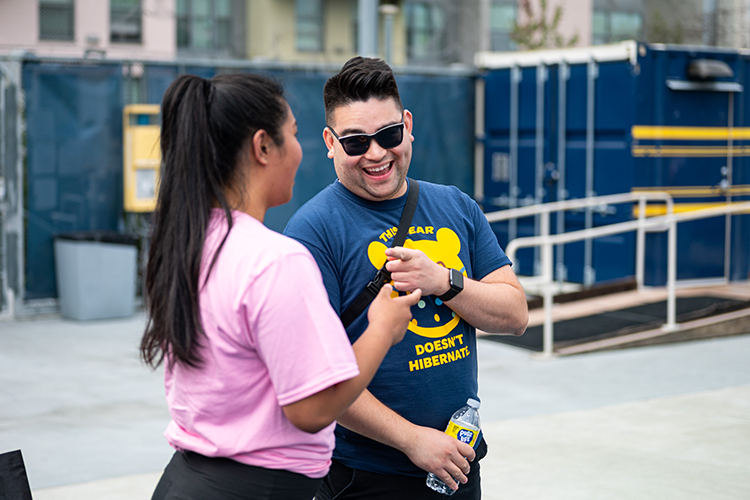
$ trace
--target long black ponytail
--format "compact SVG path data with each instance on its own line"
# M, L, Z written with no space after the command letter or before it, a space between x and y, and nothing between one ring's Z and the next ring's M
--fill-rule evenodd
M162 104L162 122L160 143L162 155L159 192L153 225L146 276L146 294L148 321L140 349L143 360L154 368L167 357L169 366L176 362L199 367L201 360L197 350L203 331L199 307L200 275L204 241L211 210L217 206L224 210L228 223L227 235L232 226L232 215L224 193L231 189L239 189L242 175L238 167L243 149L250 146L253 134L262 128L280 146L283 140L280 130L288 112L281 86L273 80L254 74L219 75L209 81L192 75L181 75L166 90ZM212 266L222 246L213 257Z

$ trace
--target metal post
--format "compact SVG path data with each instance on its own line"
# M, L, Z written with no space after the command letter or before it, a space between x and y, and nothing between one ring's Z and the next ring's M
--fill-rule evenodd
M540 217L540 230L544 242L542 246L542 257L543 294L544 314L543 339L543 355L546 357L551 357L553 353L554 341L554 326L552 318L553 294L552 283L553 285L553 271L552 246L549 241L550 225L550 212L544 212Z
M358 35L359 51L360 55L367 57L373 57L377 56L378 46L377 48L378 28L378 0L358 0Z
M727 152L726 195L726 204L731 206L732 200L733 157L733 96L733 92L728 92L728 135ZM731 243L732 215L728 212L725 219L725 238L724 261L724 280L728 283L730 279L731 265Z
M558 174L557 197L558 202L567 199L566 180L565 174L566 170L566 159L567 133L566 129L567 119L566 113L567 109L567 84L570 74L568 63L564 61L560 63L558 77L559 81L558 110L558 143L557 166ZM561 285L567 278L567 272L564 260L564 244L557 245L557 279ZM557 234L561 234L565 232L565 211L559 211L557 215L556 225L557 229Z
M9 292L7 267L8 268L6 245L5 217L6 207L6 186L4 166L6 155L5 127L6 119L5 90L4 77L1 67L0 70L0 317L8 315L9 307L8 300Z
M645 237L646 199L642 195L639 199L639 209L638 219L639 223L637 231L636 252L636 281L638 290L642 291L644 287L645 250Z
M703 0L703 30L702 37L703 45L714 46L717 44L716 15L716 0Z
M536 69L536 110L535 155L535 171L536 169L534 201L537 205L543 203L545 194L544 185L544 109L545 101L544 97L545 85L547 78L547 67L541 62ZM534 274L540 274L539 248L537 246L534 252ZM538 215L535 218L535 234L540 234L540 219Z
M486 135L485 130L485 94L486 82L483 77L478 77L475 82L475 137L474 170L474 199L478 202L483 202L485 197L484 186L484 158L485 152L484 143Z
M390 4L384 4L379 7L380 13L384 15L385 23L384 43L385 49L385 60L388 64L392 64L393 25L394 23L394 18L397 14L399 10L398 6Z
M24 192L23 188L24 168L23 123L21 109L23 109L22 60L18 59L6 63L0 62L0 72L3 76L4 82L0 87L2 94L2 140L4 144L2 153L4 194L2 201L2 230L0 236L3 240L3 281L5 308L4 316L13 317L17 315L24 302L25 279L24 274L25 265L24 244Z
M491 51L490 19L491 13L491 0L479 0L479 36L478 51Z
M598 64L593 60L588 62L587 73L587 108L586 153L586 174L585 185L586 197L592 197L596 196L594 189L594 178L595 122L595 81L598 76ZM589 285L593 284L595 280L595 271L593 267L593 240L589 238L584 241L584 284ZM585 228L589 229L593 227L593 207L587 207L585 214Z
M677 248L677 221L672 217L669 218L668 241L668 265L667 288L668 292L667 307L667 323L661 328L665 331L674 331L678 329L676 322L676 270Z
M518 66L512 66L510 73L510 159L509 186L509 208L516 208L518 205L518 196L519 192L518 181L518 156L519 134L519 88L522 77L522 72ZM508 236L509 242L517 237L517 219L509 220L508 227Z

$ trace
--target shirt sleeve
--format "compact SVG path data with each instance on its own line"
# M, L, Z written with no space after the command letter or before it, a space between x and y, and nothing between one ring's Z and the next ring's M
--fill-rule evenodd
M491 226L475 201L467 197L468 209L471 211L474 228L474 237L472 263L475 279L480 280L492 272L506 265L511 265L511 261L505 254L498 242L496 236L492 230Z
M248 326L260 356L266 366L280 406L286 406L360 374L351 345L340 321L329 303L320 273L311 255L299 246L299 251L281 256L259 274L247 297L254 305L248 308L256 311Z
M330 240L323 232L326 226L322 223L315 223L302 217L299 211L292 217L284 231L285 235L296 240L305 246L313 257L322 275L324 285L331 305L337 314L341 314L341 282L339 268L334 263L330 246Z

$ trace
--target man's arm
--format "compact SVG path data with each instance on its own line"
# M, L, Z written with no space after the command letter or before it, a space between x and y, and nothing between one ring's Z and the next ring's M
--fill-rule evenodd
M369 438L402 451L414 464L426 471L434 473L450 487L455 489L459 486L452 478L456 479L465 485L469 471L469 461L474 459L475 453L472 447L436 429L416 425L405 419L376 399L369 391L365 390L343 415L337 420L340 425Z
M495 270L480 280L464 279L464 290L445 303L462 318L474 327L486 332L520 335L525 331L528 321L528 309L525 294L521 285L508 264ZM443 295L450 289L449 270L435 263L421 251L402 247L386 249L386 254L390 260L387 264L387 269L391 272L395 287L400 291L412 291L418 288L422 290L422 295Z
M464 484L470 467L465 457L472 461L475 455L471 447L435 429L416 425L408 421L384 405L366 389L342 417L338 418L338 423L355 432L402 451L417 466L429 472L433 472L451 488L459 487L453 478ZM460 316L474 326L485 331L522 335L527 325L528 312L525 294L510 266L503 266L484 277L481 281L464 280L464 290L446 303ZM422 294L443 295L450 287L447 269L434 263L421 251L398 247L386 250L386 254L393 260L387 264L396 287L403 292L417 290L416 282L429 288Z

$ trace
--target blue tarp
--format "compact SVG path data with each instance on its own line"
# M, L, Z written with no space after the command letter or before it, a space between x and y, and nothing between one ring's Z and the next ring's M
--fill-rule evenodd
M62 64L45 62L25 62L23 74L26 103L27 142L28 151L27 192L26 299L56 297L56 288L52 239L57 233L87 230L120 230L124 227L122 174L123 166L122 118L124 78L121 65L109 63ZM474 125L474 78L469 76L410 74L398 74L402 102L414 115L414 158L409 175L415 178L456 186L470 194L473 186ZM273 76L282 82L299 126L298 138L305 153L296 178L294 196L289 204L269 210L265 223L274 230L282 231L292 213L335 178L335 173L322 139L322 130L325 125L322 92L325 81L332 73L322 71L274 69L260 72ZM208 78L216 74L220 68L144 64L145 102L159 104L165 90L178 74L185 72Z
M52 239L56 233L84 230L118 230L122 212L122 164L122 74L119 66L75 66L51 64L25 63L23 70L24 89L26 94L27 185L26 267L25 271L26 299L56 297L56 287Z

